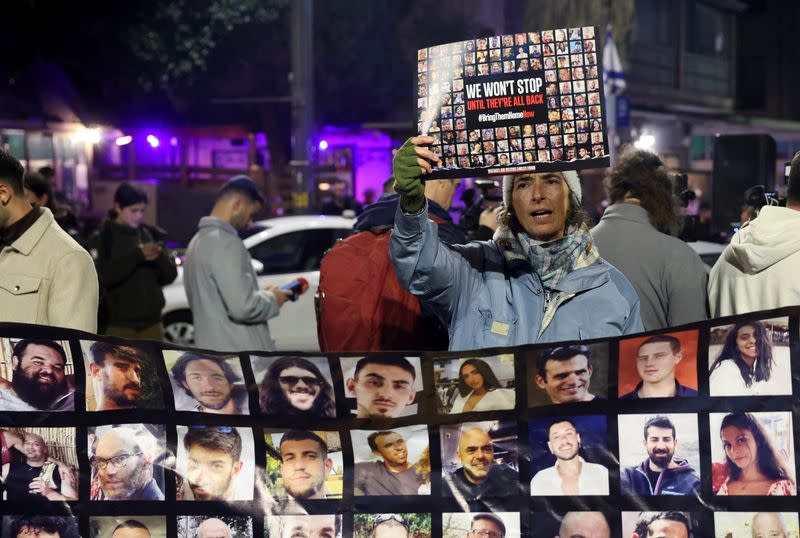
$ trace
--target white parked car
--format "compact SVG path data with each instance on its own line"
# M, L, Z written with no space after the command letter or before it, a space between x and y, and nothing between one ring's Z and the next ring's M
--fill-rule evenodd
M278 350L293 351L319 351L314 300L319 282L319 270L322 256L339 239L351 234L355 219L333 216L303 215L297 216L279 217L256 222L253 228L247 230L244 244L251 254L261 288L270 285L282 286L299 277L307 278L310 288L295 302L288 301L281 309L280 314L268 322ZM163 288L166 302L162 315L167 340L180 345L192 346L194 342L194 327L183 283L182 268L178 265L178 276L174 282Z

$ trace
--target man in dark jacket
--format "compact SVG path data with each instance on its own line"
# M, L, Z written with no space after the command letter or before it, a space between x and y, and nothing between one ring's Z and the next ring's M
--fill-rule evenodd
M453 496L457 499L480 500L492 497L510 497L520 493L518 472L510 467L495 461L493 442L489 434L480 428L475 427L467 429L461 432L457 452L457 456L462 465L452 473L444 476L444 494Z
M649 457L638 466L623 468L621 474L621 489L623 494L644 496L655 495L688 495L697 493L700 486L699 475L685 459L673 457L677 445L676 430L672 421L667 416L659 415L648 419L644 426L644 444Z

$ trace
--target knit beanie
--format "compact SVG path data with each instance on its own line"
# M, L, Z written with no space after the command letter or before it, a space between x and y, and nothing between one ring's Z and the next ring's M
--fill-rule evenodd
M501 220L507 222L512 208L512 193L515 175L503 175L503 198L504 208L501 216ZM573 170L561 171L569 188L576 205L580 206L582 198L582 192L580 178L577 172ZM520 176L533 174L519 174Z

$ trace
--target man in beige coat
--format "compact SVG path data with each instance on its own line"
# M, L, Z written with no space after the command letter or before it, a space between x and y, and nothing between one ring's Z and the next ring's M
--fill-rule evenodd
M88 253L56 224L50 209L31 206L24 193L24 170L19 161L6 151L0 149L0 322L18 322L72 328L96 333L98 298L98 281L93 261Z

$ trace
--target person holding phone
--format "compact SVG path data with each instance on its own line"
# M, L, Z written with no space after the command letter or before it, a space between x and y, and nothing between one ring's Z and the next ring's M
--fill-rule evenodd
M101 333L124 338L163 340L163 326L161 322L161 311L165 303L161 287L174 281L177 276L177 270L173 258L159 241L157 229L144 224L144 215L148 200L146 193L139 187L131 183L122 183L114 193L114 205L101 229L89 238L89 249L95 261L103 295L100 310Z

